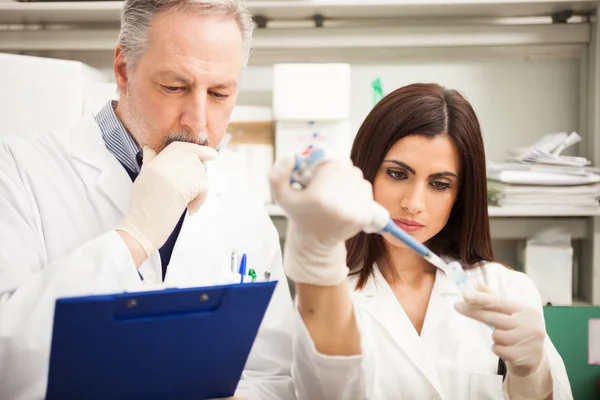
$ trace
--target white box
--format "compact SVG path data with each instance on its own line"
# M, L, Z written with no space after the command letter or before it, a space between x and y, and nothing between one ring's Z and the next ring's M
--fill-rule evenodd
M349 64L275 64L274 68L273 95L273 107L274 119L282 121L321 121L344 120L350 119L351 89L350 68Z
M235 123L258 122L273 121L273 113L271 107L260 106L236 105L233 109L230 118L229 123Z
M2 90L0 97L0 134L17 134L35 132L43 132L64 127L83 114L86 109L86 90L93 85L108 82L108 77L99 71L79 62L9 54L0 54L0 86Z
M351 145L350 140L350 121L337 121L335 122L277 122L275 130L275 158L278 159L287 155L300 154L310 146L322 148L326 150L327 154L333 157L349 158Z
M572 306L573 258L573 248L569 246L557 246L528 243L525 248L525 272L535 283L540 294L544 305L550 303L555 306Z

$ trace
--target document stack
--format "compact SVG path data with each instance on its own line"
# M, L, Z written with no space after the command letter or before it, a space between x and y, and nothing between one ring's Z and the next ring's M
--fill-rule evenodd
M506 162L488 162L488 198L491 204L503 207L530 207L534 209L571 208L600 209L600 169L591 167L589 160L583 157L576 157L560 155L565 149L580 141L581 137L576 132L570 134L562 133L546 135L532 146L514 151Z

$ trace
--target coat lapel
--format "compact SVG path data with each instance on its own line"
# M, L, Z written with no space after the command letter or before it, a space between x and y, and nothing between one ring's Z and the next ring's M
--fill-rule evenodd
M453 307L454 303L461 300L461 294L458 288L446 274L437 268L435 282L431 293L421 334L422 341L427 343L430 336L439 334L437 330L451 315L455 315L456 312Z
M99 127L93 115L87 114L78 120L71 129L69 138L72 148L72 154L75 161L75 167L86 185L90 182L95 183L96 188L123 214L126 212L132 183L130 178L121 164L107 149ZM100 208L99 213L106 212ZM93 190L92 186L87 188Z
M194 285L201 286L214 284L219 281L220 276L216 276L215 271L229 271L230 254L233 248L227 247L227 240L226 224L221 213L221 209L218 196L210 193L198 212L192 216L186 213L183 224L176 243L174 247L165 282L180 285ZM231 231L228 236L233 236Z
M443 391L439 381L435 367L429 355L429 350L424 344L423 340L418 335L411 322L393 293L390 287L379 271L375 266L375 278L370 280L360 294L367 298L366 310L370 314L380 323L391 336L400 349L406 354L411 361L422 373L426 380L428 380L435 390L444 398Z

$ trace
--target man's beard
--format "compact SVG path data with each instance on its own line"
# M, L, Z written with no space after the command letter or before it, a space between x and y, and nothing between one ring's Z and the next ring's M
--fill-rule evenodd
M139 140L144 138L163 137L161 133L152 129L147 126L143 111L137 105L136 98L131 94L135 93L131 90L133 85L129 85L127 93L128 97L124 111L125 124L136 142L140 146ZM176 131L168 134L164 137L159 145L155 150L157 154L159 153L170 144L174 142L186 142L206 146L210 146L210 138L206 132L200 132L194 133L187 131Z

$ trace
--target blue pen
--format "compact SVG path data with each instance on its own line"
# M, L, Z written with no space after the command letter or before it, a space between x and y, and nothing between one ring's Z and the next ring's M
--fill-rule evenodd
M244 280L244 277L246 273L246 264L247 258L246 254L243 254L241 260L239 271L239 272L241 276L240 284L242 284Z

